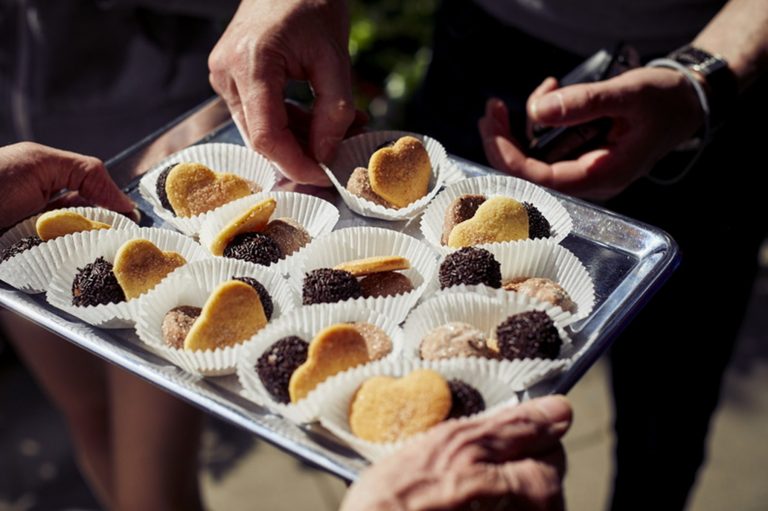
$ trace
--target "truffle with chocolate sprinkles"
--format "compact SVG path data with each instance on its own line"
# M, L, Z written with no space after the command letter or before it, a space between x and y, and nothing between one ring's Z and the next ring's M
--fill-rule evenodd
M259 357L256 366L257 373L263 385L276 401L286 404L290 403L289 384L293 372L306 361L309 347L307 342L296 336L290 336L279 339Z
M538 358L555 359L558 355L562 344L562 340L551 318L543 311L534 310L520 313L511 316L497 326L496 330L498 347L501 354L508 360L531 358Z
M251 277L233 277L233 279L243 282L254 288L259 296L263 310L268 321L271 319L274 309L274 305L271 297L267 289L257 280Z
M481 248L471 247L466 247L448 255L441 264L439 268L439 280L441 289L457 285L471 285L484 284L494 288L501 288L501 277L500 264L489 251Z
M458 379L451 379L448 383L452 399L452 405L448 417L450 419L473 415L486 410L485 402L479 391L470 385Z
M551 236L551 227L549 222L537 207L530 203L524 201L523 205L527 211L529 224L529 238L533 239L536 238L547 238Z
M9 259L33 247L43 243L42 239L33 235L34 236L25 237L17 241L5 249L0 255L0 262L4 262Z
M175 163L168 166L159 173L156 183L156 193L163 207L167 210L171 211L175 216L175 212L169 201L165 187L168 176L170 172L177 164Z
M353 298L358 298L362 296L362 291L359 283L355 277L348 271L325 268L309 271L304 278L302 293L304 305L309 305L317 303L332 303Z
M72 302L74 306L93 306L111 303L119 303L126 300L124 292L120 286L112 270L113 265L100 256L93 262L78 270L73 281L72 288L73 297Z
M242 260L266 266L277 262L284 257L284 255L277 244L269 237L263 234L254 232L250 232L237 235L231 240L224 250L223 256Z

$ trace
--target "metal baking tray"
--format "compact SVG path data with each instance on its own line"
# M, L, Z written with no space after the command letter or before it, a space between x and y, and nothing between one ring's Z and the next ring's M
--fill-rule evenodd
M562 243L584 263L594 281L596 296L595 308L589 316L572 326L572 339L578 351L575 361L568 370L533 387L519 397L524 399L539 395L567 392L608 348L624 328L673 272L679 262L679 252L676 244L664 231L588 203L552 192L561 200L573 219L573 231ZM120 366L211 413L251 432L292 454L346 480L352 480L368 463L319 426L298 426L241 397L237 376L202 378L191 375L146 350L132 330L106 330L93 327L50 306L43 295L28 295L0 282L0 305L25 317L90 352ZM221 100L214 98L108 161L107 166L117 181L139 205L143 214L142 225L164 226L164 222L152 214L152 209L138 194L138 180L143 173L166 156L195 143L220 142L243 143ZM334 203L342 213L337 228L359 225L373 225L397 230L420 238L418 218L407 222L394 223L360 217L349 211L334 190L297 185L282 179L275 188L315 194ZM496 172L491 169L465 160L453 158L468 177Z

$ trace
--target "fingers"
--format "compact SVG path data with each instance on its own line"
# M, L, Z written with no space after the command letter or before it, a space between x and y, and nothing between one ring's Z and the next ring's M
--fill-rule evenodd
M546 94L557 89L558 85L558 81L553 77L548 77L532 92L527 101L527 111L531 110L532 103L537 99ZM526 125L526 134L529 139L533 139L536 124L531 119L528 115Z
M534 123L552 126L567 126L581 123L616 113L621 106L621 89L615 79L605 81L567 86L544 94L528 102L528 116Z

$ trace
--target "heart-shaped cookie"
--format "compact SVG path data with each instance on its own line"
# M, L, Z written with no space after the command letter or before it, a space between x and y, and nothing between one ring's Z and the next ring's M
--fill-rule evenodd
M372 257L345 262L334 267L334 269L347 271L356 277L364 276L381 272L401 270L405 270L410 268L410 263L407 258L400 256L376 256Z
M310 344L306 362L297 368L291 377L289 384L289 392L292 404L299 401L308 395L315 387L328 378L340 372L370 361L367 345L364 337L354 325L342 323L329 326L317 334Z
M432 370L422 369L414 371L400 379L384 376L373 377L365 381L357 391L350 404L349 411L349 424L352 432L362 439L379 443L396 441L428 429L444 420L448 417L452 404L451 392L448 383L440 374Z
M458 224L452 229L448 238L448 246L454 248L468 247L479 244L510 241L525 239L529 238L529 224L527 211L522 203L509 197L496 196L487 200L480 205L473 217Z
M270 197L256 204L224 227L212 242L210 248L212 254L219 256L223 255L225 249L231 240L239 234L250 232L261 232L265 230L271 216L276 208L276 200Z
M236 345L250 338L267 324L267 319L259 296L256 290L248 284L235 280L230 280L219 285L209 297L203 307L200 315L194 323L184 341L184 348L188 350L212 350Z
M183 256L175 252L164 252L147 239L134 239L123 244L117 251L113 265L113 272L120 286L123 290L127 300L134 298L153 288L171 272L186 263Z
M166 179L165 188L168 200L178 217L192 217L214 209L224 204L252 193L250 184L244 179L232 173L218 173L199 163L180 163L172 168Z
M54 210L42 214L37 218L35 227L38 235L43 241L48 241L58 237L78 232L100 229L108 229L112 227L108 224L96 221L87 218L80 214L73 211Z
M369 158L368 175L372 190L378 195L398 208L404 207L419 199L427 194L431 172L431 165L428 154L421 141L411 135L399 138L392 147L386 147L378 150Z

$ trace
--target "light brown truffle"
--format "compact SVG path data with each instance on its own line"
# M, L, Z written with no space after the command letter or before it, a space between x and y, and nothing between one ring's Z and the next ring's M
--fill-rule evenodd
M450 322L431 330L423 339L420 346L420 357L425 360L433 360L457 357L472 357L497 358L497 354L488 347L485 334L474 326L461 322Z
M386 356L392 351L392 341L385 331L373 324L364 322L354 322L350 324L363 336L366 343L370 360L377 360Z
M346 187L350 193L369 201L387 208L395 208L392 204L374 192L371 186L367 169L363 167L357 167L349 177Z
M370 274L359 281L363 297L378 297L393 296L412 291L414 289L411 281L406 275L392 271Z
M559 307L563 310L571 313L575 313L577 309L577 305L571 298L565 289L557 283L548 278L536 277L527 278L522 276L521 278L511 279L507 281L503 284L503 288L507 290L525 294L541 301L547 302Z
M266 227L263 233L274 241L286 257L297 251L306 245L311 241L311 237L307 231L297 222L293 219L289 218L279 218L269 222Z
M162 323L161 328L163 339L166 344L174 348L181 349L184 347L184 341L195 320L201 315L202 308L193 306L178 306L167 312Z

